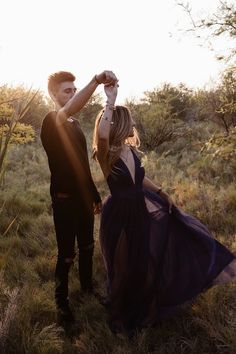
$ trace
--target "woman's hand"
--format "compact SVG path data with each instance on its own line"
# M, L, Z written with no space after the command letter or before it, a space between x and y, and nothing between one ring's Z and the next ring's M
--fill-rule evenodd
M104 85L104 90L107 97L107 103L112 104L110 105L114 105L117 96L118 88L118 84L117 82L113 85Z

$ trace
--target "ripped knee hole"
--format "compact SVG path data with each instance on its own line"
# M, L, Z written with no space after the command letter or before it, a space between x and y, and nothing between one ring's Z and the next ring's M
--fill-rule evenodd
M94 248L94 243L95 242L91 243L85 246L80 246L79 248L79 252L81 252L92 251Z

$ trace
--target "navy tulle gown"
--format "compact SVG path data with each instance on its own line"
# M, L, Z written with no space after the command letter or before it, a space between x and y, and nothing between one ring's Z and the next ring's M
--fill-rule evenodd
M108 277L108 294L110 301L109 311L111 324L120 329L127 330L155 324L161 319L176 312L180 305L192 299L206 288L218 283L224 283L236 277L236 266L235 256L221 244L215 240L204 225L194 217L185 213L177 207L173 207L171 215L168 211L168 204L160 195L143 189L142 184L145 172L136 154L132 150L135 163L135 184L127 167L122 159L117 160L110 175L106 179L112 194L105 200L102 213L100 235L101 246Z

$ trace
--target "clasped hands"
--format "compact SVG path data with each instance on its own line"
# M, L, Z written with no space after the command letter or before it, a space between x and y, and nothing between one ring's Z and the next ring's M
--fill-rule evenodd
M96 75L95 74L95 79L98 84L104 84L106 86L115 86L117 84L118 80L115 74L111 71L106 70L101 73Z
M114 105L116 99L117 93L118 84L118 80L116 76L112 71L106 71L108 70L104 71L100 74L96 75L95 78L96 82L100 84L104 84L104 90L107 97L107 104L111 105L110 106Z

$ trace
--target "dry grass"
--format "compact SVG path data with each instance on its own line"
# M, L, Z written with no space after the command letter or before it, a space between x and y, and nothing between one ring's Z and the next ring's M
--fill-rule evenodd
M21 147L11 152L9 163L10 169L5 177L4 188L0 193L0 215L1 219L0 258L1 277L0 282L0 330L1 352L11 354L79 353L84 354L104 353L123 354L186 354L231 354L236 353L235 331L236 327L236 313L235 284L216 287L198 297L193 306L186 309L181 315L154 328L145 329L136 334L132 340L124 336L113 336L106 323L107 317L105 310L94 297L85 297L82 302L78 302L79 285L76 265L71 274L70 294L73 308L80 325L73 338L67 337L60 327L56 327L56 311L54 301L54 269L56 258L56 246L48 191L49 176L45 157L41 147L36 145ZM177 154L159 154L151 152L143 160L148 176L161 183L173 196L177 204L198 217L212 230L217 238L236 252L236 222L235 218L236 206L236 192L233 177L229 184L229 174L225 180L219 172L218 179L209 174L206 161L201 161L201 156L193 152ZM94 274L101 291L105 290L105 274L98 239L99 220L97 217L95 227L96 246L94 260ZM97 165L92 163L92 171L99 189L104 196L108 191ZM15 222L7 229L17 215ZM203 182L204 170L207 171ZM27 184L24 180L27 175Z

